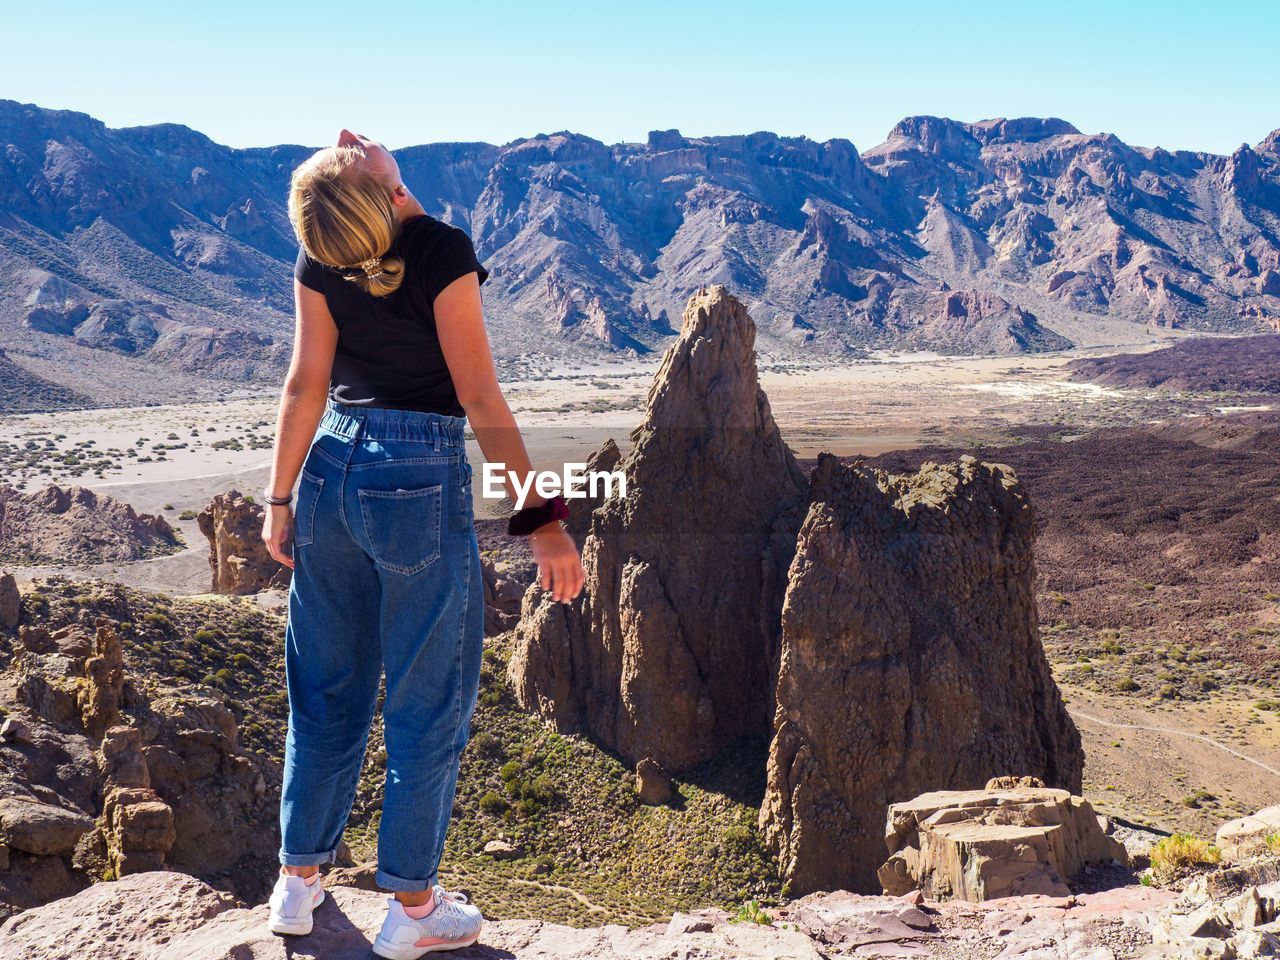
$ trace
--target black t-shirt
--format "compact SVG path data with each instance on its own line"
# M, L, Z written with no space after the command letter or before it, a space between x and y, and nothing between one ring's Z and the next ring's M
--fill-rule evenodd
M424 214L404 222L390 252L404 257L405 270L400 287L388 297L373 297L334 269L318 262L299 249L294 276L304 285L323 294L339 332L328 395L337 402L363 406L393 408L464 416L437 336L434 311L434 298L453 281L473 271L483 284L489 273L478 261L472 243L464 231Z

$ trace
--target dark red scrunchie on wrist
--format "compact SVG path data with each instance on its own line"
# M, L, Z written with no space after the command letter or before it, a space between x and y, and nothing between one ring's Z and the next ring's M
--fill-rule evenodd
M525 507L511 515L508 524L508 534L514 536L528 536L541 527L551 522L567 520L569 516L569 509L562 496L558 495L550 498L540 505Z

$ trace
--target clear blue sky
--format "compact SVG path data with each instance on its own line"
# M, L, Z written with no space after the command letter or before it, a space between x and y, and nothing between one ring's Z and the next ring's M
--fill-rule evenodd
M817 138L848 137L863 150L873 145L905 114L934 114L969 120L996 116L1057 115L1088 132L1112 132L1132 144L1228 152L1280 126L1280 2L1134 0L992 3L879 0L873 3L806 0L647 0L636 2L560 0L345 3L220 0L197 5L149 0L49 1L6 13L0 61L0 97L87 112L115 126L171 121L187 124L230 146L328 142L338 127L348 125L393 147L438 140L506 140L568 128L609 142L643 139L649 129L677 127L689 136L769 130Z

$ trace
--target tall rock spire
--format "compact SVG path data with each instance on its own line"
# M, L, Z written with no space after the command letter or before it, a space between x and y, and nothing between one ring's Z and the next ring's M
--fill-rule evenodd
M767 736L772 715L772 686L785 575L808 494L804 476L779 433L756 375L754 324L743 305L719 285L697 292L688 302L680 336L666 354L649 393L644 421L630 435L635 445L620 466L627 478L628 496L607 501L594 513L583 553L588 580L583 596L568 607L539 599L536 588L527 596L510 673L520 702L567 729L584 727L603 743L634 762L649 756L671 770L687 769L712 757L722 746L742 735Z

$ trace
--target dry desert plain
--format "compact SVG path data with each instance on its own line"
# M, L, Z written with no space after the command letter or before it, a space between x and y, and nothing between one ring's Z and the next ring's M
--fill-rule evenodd
M1159 829L1210 832L1222 820L1280 801L1280 705L1273 702L1276 678L1226 647L1200 650L1177 646L1178 639L1215 637L1227 620L1204 605L1185 609L1189 630L1163 636L1168 620L1133 629L1122 623L1100 628L1086 613L1091 599L1056 587L1058 544L1041 549L1041 618L1046 647L1087 748L1086 794L1103 812ZM1103 428L1132 428L1194 415L1233 419L1269 410L1266 398L1166 392L1105 386L1072 380L1066 366L1081 351L1037 356L981 358L912 354L836 363L761 360L761 380L784 437L803 461L824 450L843 456L873 457L914 447L982 449L1011 446L1032 438L1066 442ZM267 478L276 397L266 393L232 400L5 417L0 422L4 482L28 491L50 482L79 484L128 502L141 512L162 513L181 533L186 549L154 560L94 567L28 567L15 570L21 581L53 573L103 578L179 595L208 590L207 549L193 517L216 493L232 487L257 493ZM558 470L563 462L582 461L609 436L625 449L628 432L641 415L657 359L605 365L559 365L505 385L537 465ZM1232 636L1247 636L1268 663L1280 658L1280 595L1250 604L1243 625L1230 624ZM1179 602L1159 584L1142 584L1152 595L1134 603ZM499 517L506 511L500 502L479 500L478 516ZM1127 352L1155 349L1163 344L1156 340L1122 347ZM1040 513L1055 508L1030 488ZM1095 346L1085 356L1117 352Z

